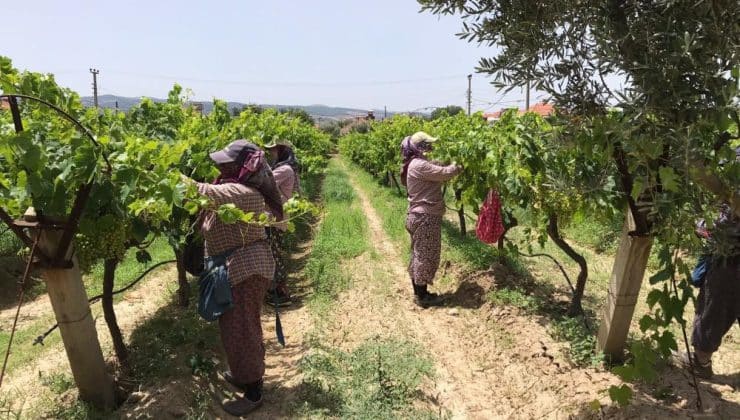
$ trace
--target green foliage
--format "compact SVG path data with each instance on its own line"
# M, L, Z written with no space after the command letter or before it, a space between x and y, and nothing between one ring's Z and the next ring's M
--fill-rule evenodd
M22 101L21 109L26 131L16 134L6 110L0 113L0 206L16 218L31 205L43 216L66 216L71 207L74 195L80 186L92 181L92 188L75 241L83 268L91 267L100 258L122 258L126 249L133 246L144 247L156 236L165 236L177 248L191 228L191 216L209 203L199 197L195 188L180 177L181 173L206 182L213 179L218 172L207 155L237 138L246 138L260 145L277 137L292 141L307 173L321 173L332 145L329 138L293 113L280 113L274 110L259 112L249 108L233 119L224 101L215 100L212 113L204 117L191 108L182 87L174 85L166 102L158 103L145 99L127 114L83 108L76 93L56 85L53 76L19 71L13 68L9 59L2 57L0 61L0 88L6 93L20 93L39 97L60 107L87 127L100 145L99 147L58 114L32 101ZM305 202L294 202L288 207L291 214L313 210Z
M610 166L608 162L598 161L582 155L576 149L560 147L564 136L535 114L518 115L509 111L492 127L478 114L470 117L461 113L454 116L442 117L430 122L406 116L398 116L372 125L372 130L366 135L355 133L344 136L339 143L340 152L376 177L383 178L389 173L397 174L401 165L400 147L401 139L421 129L440 138L430 157L446 162L458 162L465 170L452 181L453 188L463 190L462 202L476 210L491 187L499 192L507 215L517 214L521 222L537 228L529 232L535 237L544 240L547 215L557 214L561 224L566 224L577 214L609 216L617 212L619 200L613 177L609 175Z
M375 121L371 123L370 130L366 133L357 132L351 133L341 138L339 144L339 149L341 153L370 173L374 176L384 177L388 172L397 173L400 167L400 144L403 138L423 129L425 122L421 118L402 115L396 115L381 122Z
M213 372L215 367L214 362L208 356L204 356L200 353L195 353L188 358L187 363L191 370L192 375L202 376L206 376Z
M57 372L58 373L44 374L40 372L39 373L40 382L47 387L55 394L59 395L74 387L75 385L73 378L69 375L65 373Z
M308 415L334 416L360 419L371 418L380 418L417 417L424 414L413 409L411 403L423 381L433 376L433 366L431 361L417 345L409 342L387 339L377 339L366 341L350 352L327 346L319 342L312 343L312 352L301 361L301 369L304 374L304 382L307 386L306 396Z
M554 338L560 340L566 341L570 344L567 356L576 366L585 366L598 367L602 365L604 361L604 354L596 350L597 339L593 333L587 330L581 318L561 318L554 323Z
M608 390L609 395L612 401L616 402L623 407L628 405L632 397L633 393L630 387L624 384L620 386L611 386Z
M430 116L432 120L448 116L454 116L458 114L464 113L464 109L462 107L455 105L449 105L442 108L437 108L433 110Z
M563 229L563 234L572 239L576 243L587 246L598 253L614 252L618 246L624 219L624 215L620 213L615 213L611 216L600 219L591 218L590 215L579 212L574 215L572 222Z
M5 230L0 233L0 256L8 256L17 254L22 248L22 244L18 238L9 230Z
M541 307L542 303L537 296L527 294L517 289L507 288L493 289L488 295L488 299L496 305L510 305L522 309L532 311Z

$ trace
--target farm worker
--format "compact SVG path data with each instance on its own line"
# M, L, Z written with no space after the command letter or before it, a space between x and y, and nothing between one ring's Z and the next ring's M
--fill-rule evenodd
M691 340L694 348L693 360L694 370L697 376L707 379L713 377L712 354L718 350L724 336L736 322L740 325L740 218L734 215L728 204L723 204L720 209L720 214L711 230L706 230L701 222L696 233L707 238L706 271L702 279L698 279L700 290L696 302L696 309ZM690 368L689 355L682 352L676 354L674 359L684 368ZM740 163L740 146L736 150L736 161Z
M415 303L424 308L440 304L442 297L427 290L428 285L431 285L439 265L441 248L441 225L445 207L441 184L451 179L461 171L462 167L455 164L444 166L428 161L425 154L432 149L432 145L437 139L423 132L418 132L403 139L401 146L403 165L401 172L401 183L407 187L409 205L406 222L406 228L411 238L411 255L408 271L412 282Z
M221 337L230 370L223 373L224 379L245 393L242 398L224 402L223 407L229 414L240 416L250 412L262 405L262 385L265 368L264 359L265 351L260 317L262 304L276 266L263 226L238 222L230 224L223 223L214 211L209 211L205 215L201 229L205 242L205 256L212 256L229 253L226 263L233 301L233 307L218 318ZM244 212L265 213L267 204L269 212L279 220L283 217L281 199L263 152L253 144L243 140L235 140L224 149L209 155L218 167L220 174L214 184L196 183L198 191L218 207L224 204L234 204Z
M295 156L292 144L286 140L278 139L264 146L269 152L272 165L272 170L280 195L283 204L299 191L299 180L298 175L299 163ZM286 261L284 237L284 233L287 227L284 223L266 228L276 265L273 284L268 292L268 303L274 306L286 306L291 304L291 299L287 283Z

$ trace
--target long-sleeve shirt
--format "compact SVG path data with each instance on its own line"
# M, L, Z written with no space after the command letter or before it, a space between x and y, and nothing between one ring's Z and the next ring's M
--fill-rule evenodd
M240 222L229 224L224 223L213 210L205 215L201 229L205 240L205 256L211 256L218 255L230 250L235 250L227 260L227 266L230 284L235 285L241 283L254 274L264 278L271 279L273 275L275 263L272 253L266 238L265 230L262 226ZM238 208L245 212L252 212L260 214L265 212L265 204L262 195L256 190L241 184L231 183L216 185L197 183L198 192L209 198L216 207L232 202Z
M726 204L722 204L719 209L719 216L714 221L714 225L712 231L708 230L705 220L698 220L696 227L696 233L700 236L708 240L708 252L719 256L728 257L740 255L740 219L733 214L730 206Z
M422 213L434 215L443 215L445 211L444 199L442 193L442 183L451 179L460 172L461 168L455 165L442 166L425 160L417 158L410 163L408 168L407 187L409 206L408 213Z
M282 202L284 203L292 197L294 192L296 175L292 167L288 165L283 165L273 169L273 174L276 184L281 195Z

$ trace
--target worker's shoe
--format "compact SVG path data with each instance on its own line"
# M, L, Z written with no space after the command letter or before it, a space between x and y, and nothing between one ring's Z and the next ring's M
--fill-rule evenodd
M435 293L427 292L419 295L415 295L414 300L416 305L425 309L429 307L438 306L442 305L444 302L444 297Z
M253 401L245 397L240 399L230 400L223 403L223 407L226 412L234 416L240 417L252 412L261 407L263 403L263 399L260 397L257 401Z
M690 358L689 353L683 352L673 352L672 357L672 361L675 366L691 371L692 366L693 364L693 370L697 377L704 379L711 379L713 375L712 363L710 359L707 363L701 363L695 356Z

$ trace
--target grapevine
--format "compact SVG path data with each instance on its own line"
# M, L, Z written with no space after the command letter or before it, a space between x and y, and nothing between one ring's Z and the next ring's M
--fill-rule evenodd
M0 89L7 94L28 95L39 98L69 115L73 123L30 101L20 102L20 111L25 124L24 131L16 133L8 113L0 111L0 207L18 219L29 206L43 217L62 217L69 213L74 192L83 185L89 185L90 194L81 216L73 244L78 263L84 271L102 260L104 267L103 308L119 361L125 369L126 350L113 310L112 294L116 267L125 257L127 249L138 248L137 259L147 261L151 259L145 248L157 237L166 237L172 246L178 261L179 300L186 306L189 295L188 284L182 264L182 246L186 236L194 230L193 217L202 209L211 209L210 202L199 195L194 185L183 181L182 174L208 183L218 174L208 155L241 136L262 145L278 136L294 143L308 173L320 173L325 166L331 147L330 137L296 118L270 111L258 114L248 109L236 118L231 117L225 102L214 99L213 113L203 116L188 105L187 91L175 84L165 103L157 103L146 99L127 113L83 108L77 93L57 85L52 75L16 70L8 58L0 57ZM289 206L289 218L316 210L304 200L294 200ZM248 220L252 223L267 224L271 222L242 213L232 220ZM219 215L234 215L233 211L217 208Z

